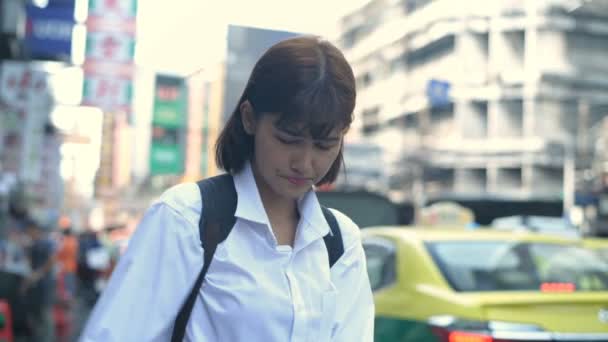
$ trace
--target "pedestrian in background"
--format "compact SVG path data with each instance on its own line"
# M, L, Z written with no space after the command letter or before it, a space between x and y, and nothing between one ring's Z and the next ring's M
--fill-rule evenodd
M0 298L8 302L11 309L13 325L12 324L13 333L17 342L26 341L31 334L28 322L27 308L24 294L22 290L22 284L24 280L31 272L31 268L27 249L26 248L26 235L24 223L20 220L15 218L10 218L6 221L6 230L7 234L6 239L0 243L0 285Z
M56 295L57 299L54 308L55 326L57 341L68 341L73 331L74 314L76 299L76 277L78 253L78 240L73 233L70 225L65 225L59 228L61 234L58 240L58 249L56 255L58 266L57 284Z
M59 265L60 273L63 279L64 284L70 296L74 297L76 289L76 277L78 253L78 240L70 227L64 227L62 232L57 253L57 260Z
M257 63L238 103L217 142L217 164L231 175L238 199L235 212L236 220L230 234L218 247L201 289L193 287L202 267L204 253L199 238L198 223L208 203L203 203L196 183L186 183L171 188L147 211L94 310L80 341L170 341L177 315L191 290L198 291L185 332L185 341L372 341L374 314L373 302L358 226L342 213L332 210L342 236L343 254L330 269L324 237L330 235L330 226L314 192L314 186L335 182L341 168L344 137L352 121L356 93L353 73L342 53L330 43L320 38L304 36L283 41L270 48Z
M54 341L54 325L52 312L55 296L55 245L49 236L49 229L30 219L26 224L27 233L30 239L29 252L31 271L22 284L22 292L25 296L28 321L32 334L31 341L36 342Z
M86 227L84 231L78 236L78 252L76 276L76 301L74 307L73 335L73 340L76 340L87 320L98 298L99 294L97 284L101 274L100 270L91 265L89 256L95 253L95 251L103 247L101 242L98 236L98 232L90 227Z

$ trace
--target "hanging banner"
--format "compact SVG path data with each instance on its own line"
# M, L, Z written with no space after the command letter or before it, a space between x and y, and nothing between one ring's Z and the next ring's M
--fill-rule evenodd
M72 34L75 23L74 14L74 6L72 1L72 4L52 6L41 8L31 5L26 5L26 19L25 46L29 54L34 58L57 60L69 60L72 52Z
M41 165L44 130L52 107L53 101L49 91L48 80L48 74L35 68L30 62L4 61L0 69L0 100L7 105L7 119L7 135L8 141L2 142L13 146L11 155L6 158L10 169L18 174L24 181L39 181L41 173Z
M27 108L39 108L50 109L52 102L49 91L47 81L47 73L34 69L27 62L11 61L3 61L0 67L0 99L6 104L14 109L24 110Z
M85 77L83 95L83 104L97 107L107 112L124 112L128 114L130 123L133 78L135 66L133 61L135 48L135 22L137 11L137 0L89 0L88 16L86 21L87 31L87 41L83 68Z

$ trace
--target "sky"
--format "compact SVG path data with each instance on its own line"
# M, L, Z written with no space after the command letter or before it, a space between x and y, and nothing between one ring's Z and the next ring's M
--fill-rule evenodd
M330 39L334 38L338 21L341 16L353 9L359 7L369 0L313 0L301 1L279 0L226 0L222 1L196 0L176 0L170 1L140 0L138 11L137 63L142 67L150 69L187 75L221 60L225 50L226 24L233 24L322 35Z

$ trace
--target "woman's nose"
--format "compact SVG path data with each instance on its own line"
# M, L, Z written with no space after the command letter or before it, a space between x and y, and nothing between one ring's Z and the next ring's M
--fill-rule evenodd
M290 163L291 169L301 175L305 176L309 176L312 174L313 154L312 146L309 144L304 144L292 152Z

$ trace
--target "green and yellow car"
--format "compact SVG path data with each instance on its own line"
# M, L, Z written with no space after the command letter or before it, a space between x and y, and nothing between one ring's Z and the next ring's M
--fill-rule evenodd
M522 232L497 231L489 229L467 230L418 229L407 227L375 227L361 230L366 254L368 271L376 303L375 340L379 342L409 341L484 342L515 341L608 341L608 263L589 250L582 247L580 241L556 236Z

